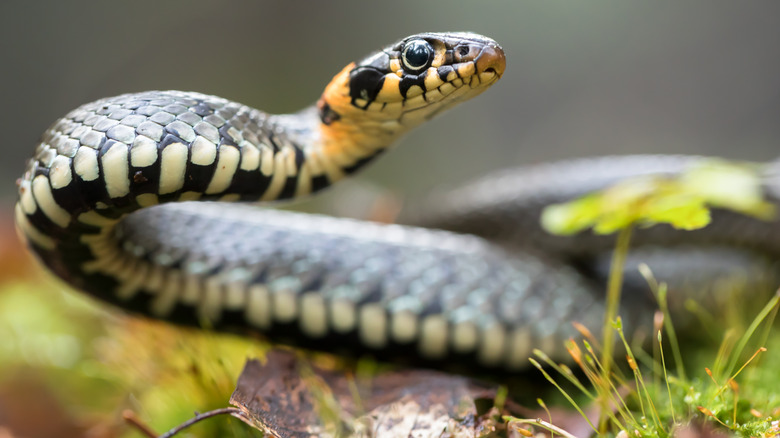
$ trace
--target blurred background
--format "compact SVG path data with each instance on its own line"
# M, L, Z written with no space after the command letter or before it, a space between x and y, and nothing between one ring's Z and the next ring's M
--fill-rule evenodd
M492 91L409 135L400 147L362 174L361 178L402 193L422 192L440 183L462 182L497 168L586 155L641 153L693 153L759 160L776 157L780 136L780 4L776 2L740 2L718 1L624 3L620 1L574 2L427 2L398 0L383 2L218 1L40 2L5 0L0 3L2 70L0 196L7 207L15 196L13 183L43 130L58 117L84 102L121 93L154 89L182 89L219 95L271 112L295 111L315 101L326 83L345 64L406 35L422 31L468 30L494 37L508 53L508 69L502 81Z
M345 192L389 193L413 199L440 185L460 183L500 168L589 155L644 153L703 154L764 161L776 157L780 143L780 2L691 1L687 2L416 1L412 0L319 2L166 0L37 2L4 0L0 4L0 154L0 340L0 429L0 436L55 436L34 428L35 421L15 423L9 406L19 406L22 393L36 406L51 397L46 413L62 410L61 436L119 436L110 426L94 431L106 408L127 405L158 419L162 415L150 407L159 397L128 392L128 380L148 378L148 372L121 377L106 372L128 358L106 353L105 339L123 339L104 322L116 318L90 307L33 268L16 240L10 218L16 181L41 132L54 120L80 104L106 96L152 89L192 90L229 98L271 112L293 112L315 101L330 78L347 63L404 36L421 31L469 30L494 37L507 52L508 66L504 78L494 89L410 134L397 149L361 174L354 182L330 191L319 204L336 212ZM93 393L95 379L101 383L89 402L77 402L63 394ZM9 386L10 377L23 375L22 387ZM89 382L72 383L75 373Z

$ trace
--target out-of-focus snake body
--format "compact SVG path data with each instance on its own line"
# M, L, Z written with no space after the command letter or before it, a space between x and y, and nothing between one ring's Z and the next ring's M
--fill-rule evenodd
M319 349L367 352L392 361L416 358L431 364L459 362L512 370L524 367L532 347L560 354L562 339L572 335L571 320L596 328L602 320L599 280L569 265L553 251L546 255L535 249L526 252L510 242L541 231L518 222L525 212L495 223L487 214L499 208L478 190L463 195L471 207L464 209L456 201L438 210L454 209L452 220L429 215L425 224L457 232L371 223L263 209L228 201L273 201L301 197L320 190L361 168L393 143L403 133L458 102L481 93L504 73L504 53L492 39L465 33L411 35L346 68L332 80L315 106L294 115L269 115L237 103L197 93L169 91L129 94L85 104L48 128L20 182L15 214L19 231L48 268L76 288L131 311L180 323L261 332L273 340ZM499 189L509 191L532 187L518 180Z

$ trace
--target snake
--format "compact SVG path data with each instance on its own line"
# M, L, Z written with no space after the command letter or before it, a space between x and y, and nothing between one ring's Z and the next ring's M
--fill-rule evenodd
M577 334L570 322L576 320L586 327L600 327L604 313L602 262L611 241L600 238L567 239L548 236L537 224L541 206L597 188L630 175L679 172L699 157L636 157L581 160L494 175L428 202L428 213L413 215L401 226L273 209L277 201L305 198L364 168L410 130L462 102L483 93L500 79L506 68L506 54L495 40L470 32L413 34L346 66L329 82L315 104L297 113L274 115L222 98L193 92L155 91L126 94L82 105L55 122L44 133L18 184L15 220L19 234L46 268L72 287L133 314L190 326L260 335L276 343L354 355L371 355L381 360L439 366L456 364L488 370L522 370L536 347L557 358L565 355L562 341ZM645 254L658 260L686 259L686 265L671 263L691 278L691 264L699 259L709 280L723 272L765 263L753 250L720 250L735 235L741 248L772 247L773 224L743 223L731 217L726 226L760 230L751 235L720 231L706 233L690 248L659 249ZM623 301L627 321L638 321L648 314L645 295L637 293ZM679 235L665 232L646 241L676 244Z

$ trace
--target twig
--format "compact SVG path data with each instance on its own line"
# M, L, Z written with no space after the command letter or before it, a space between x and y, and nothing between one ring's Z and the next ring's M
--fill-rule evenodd
M148 426L141 421L133 412L128 410L123 412L123 417L126 422L135 427L143 434L150 438L170 438L187 428L205 419L220 415L230 415L252 426L251 422L244 412L237 408L230 407L213 410L203 413L197 413L194 417L175 427L160 436Z
M129 410L124 410L122 416L125 422L138 429L141 433L150 438L157 438L158 434L155 432L138 418L133 411Z
M250 425L249 420L244 413L244 412L237 408L230 407L228 408L223 408L210 411L203 413L199 413L191 419L175 427L164 434L159 436L159 438L170 438L187 428L202 420L219 415L230 415Z

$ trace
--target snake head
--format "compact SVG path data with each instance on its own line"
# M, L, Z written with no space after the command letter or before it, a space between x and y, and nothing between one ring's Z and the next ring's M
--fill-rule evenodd
M324 124L336 128L382 136L400 134L459 102L469 99L481 93L498 80L504 72L506 60L503 50L494 40L474 33L422 33L407 37L372 54L358 62L349 64L328 85L318 104L321 119Z

